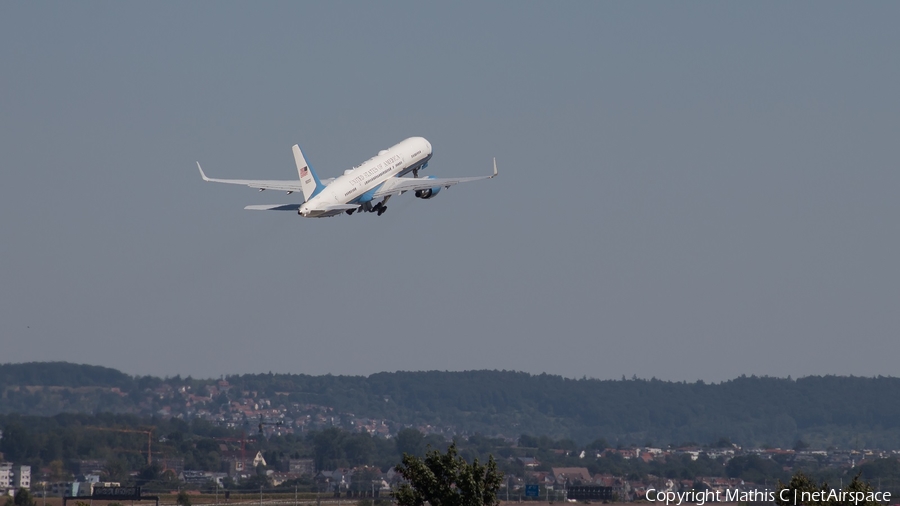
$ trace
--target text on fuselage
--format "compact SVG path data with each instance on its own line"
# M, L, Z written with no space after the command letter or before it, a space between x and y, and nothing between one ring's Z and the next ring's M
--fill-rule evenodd
M400 155L394 155L375 166L371 167L355 177L350 182L350 184L357 185L364 181L368 182L371 181L370 176L377 173L386 168L390 169L391 167L395 165L399 166L402 160Z

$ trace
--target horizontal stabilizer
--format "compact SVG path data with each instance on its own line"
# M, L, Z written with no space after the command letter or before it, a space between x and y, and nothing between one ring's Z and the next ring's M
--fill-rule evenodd
M271 205L249 205L244 208L246 210L264 210L287 211L296 211L300 208L301 204L273 204Z

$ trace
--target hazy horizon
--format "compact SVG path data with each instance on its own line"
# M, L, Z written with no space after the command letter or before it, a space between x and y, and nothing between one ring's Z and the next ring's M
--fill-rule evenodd
M280 372L266 371L235 373L222 373L217 375L201 377L190 375L175 374L169 375L149 373L145 374L134 374L115 366L99 364L64 362L68 364L92 366L98 366L116 370L129 376L137 378L148 376L164 379L172 379L178 377L185 379L190 378L194 380L216 380L231 376L279 374L290 375L301 375L305 374L311 376L362 377L366 378L379 374L412 373L427 373L431 372L454 373L479 372L483 371L496 372L522 373L534 376L546 375L575 380L615 381L650 381L655 380L672 383L690 383L721 384L745 377L750 378L769 378L796 381L804 378L819 377L897 378L899 376L885 375L853 375L813 374L795 377L790 375L782 376L747 374L739 374L734 377L715 381L708 381L701 379L691 381L683 380L670 380L654 377L641 377L635 374L628 378L623 375L619 378L599 378L583 375L578 377L542 372L533 372L510 369L475 369L453 370L406 370L378 371L366 374L343 373L339 374L326 373L320 374L311 374L299 372ZM49 364L55 361L32 361L28 362L0 363L0 366L10 365Z

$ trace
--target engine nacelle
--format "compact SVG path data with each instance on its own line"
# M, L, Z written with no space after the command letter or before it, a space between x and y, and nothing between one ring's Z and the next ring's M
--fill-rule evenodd
M422 199L428 199L432 198L437 195L440 191L442 187L434 187L429 189L419 190L415 190L415 197Z

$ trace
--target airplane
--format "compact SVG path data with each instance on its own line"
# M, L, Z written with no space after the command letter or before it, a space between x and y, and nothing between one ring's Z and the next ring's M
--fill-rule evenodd
M419 177L419 172L427 167L433 153L431 142L421 137L410 137L372 157L335 178L321 180L306 159L297 144L292 147L293 154L300 180L262 180L220 179L207 177L199 163L197 165L203 181L242 185L257 189L285 191L288 195L296 191L301 191L305 202L297 204L249 205L245 209L254 210L295 211L302 217L330 217L345 213L350 216L355 212L375 212L380 217L386 210L388 200L393 196L412 191L418 199L433 199L440 191L456 184L494 178L498 173L495 158L493 162L493 174L488 176L453 178ZM402 177L411 172L414 177Z

